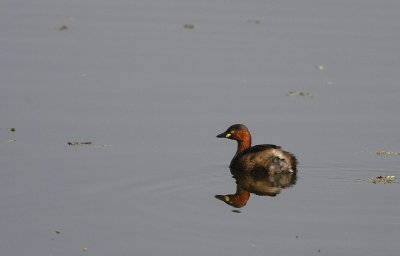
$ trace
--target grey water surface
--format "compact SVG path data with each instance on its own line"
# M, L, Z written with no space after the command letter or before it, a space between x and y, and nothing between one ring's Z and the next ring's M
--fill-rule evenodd
M375 154L380 150L400 152L400 2L396 0L310 0L298 1L258 0L242 1L236 0L172 1L152 0L68 0L2 0L0 11L0 254L9 256L34 255L68 256L75 255L305 255L400 255L400 184L372 184L369 179L379 176L400 176L400 155ZM274 197L252 195L246 206L237 210L213 197L217 194L235 193L236 185L228 167L236 148L235 142L214 138L233 123L245 123L252 132L254 144L268 143L280 145L297 156L300 162L297 183ZM68 145L68 142L89 142L93 144Z

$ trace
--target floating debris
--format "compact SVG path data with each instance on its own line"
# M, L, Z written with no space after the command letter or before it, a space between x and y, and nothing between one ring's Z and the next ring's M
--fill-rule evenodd
M310 93L301 91L290 91L285 95L289 96L296 97L294 96L299 97L314 98L314 95Z
M83 249L82 247L82 251L86 253L88 250L87 246L86 248L85 246Z
M61 31L65 31L69 29L70 28L66 25L62 25L56 28L58 29L56 30Z
M89 145L92 145L92 142L91 141L88 141L84 142L68 142L68 145L73 146Z
M54 230L54 231L56 234L60 234L62 232L58 230Z
M7 139L6 142L11 143L16 142L16 139Z
M185 24L184 23L183 28L188 29L194 29L194 25L192 24Z
M241 213L241 211L236 209L233 209L232 212L235 213Z
M14 132L16 131L16 128L0 128L0 130L4 130Z
M96 144L91 141L85 141L81 142L75 141L69 141L67 144L70 146L91 146L95 148L104 147L110 147L113 145L105 144Z
M253 24L258 24L256 25L261 24L261 21L259 20L249 20L246 22Z
M384 155L389 156L400 155L400 152L396 151L388 151L384 150L380 150L375 153L378 155Z
M384 184L395 183L399 184L400 183L398 180L397 182L396 176L378 176L371 179L368 179L367 181L374 184L381 183L379 184Z
M319 71L323 71L325 68L323 65L319 64L320 65L316 65L316 69Z

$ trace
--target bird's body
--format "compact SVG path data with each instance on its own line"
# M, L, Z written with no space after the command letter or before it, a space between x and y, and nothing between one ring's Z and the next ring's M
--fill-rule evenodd
M251 135L247 127L241 124L236 124L228 128L225 132L218 135L219 138L226 138L236 140L238 144L236 153L233 158L230 164L231 169L248 172L264 170L270 174L281 173L290 173L297 172L297 160L293 154L283 150L278 146L270 144L257 145L252 147L251 144Z

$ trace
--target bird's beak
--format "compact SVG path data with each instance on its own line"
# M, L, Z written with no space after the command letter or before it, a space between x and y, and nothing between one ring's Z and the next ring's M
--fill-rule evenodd
M216 136L218 138L229 138L231 135L232 134L228 132L224 132Z

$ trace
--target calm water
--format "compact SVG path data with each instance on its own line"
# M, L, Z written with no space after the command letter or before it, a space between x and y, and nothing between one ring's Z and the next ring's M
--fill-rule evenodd
M389 175L399 176L400 155L376 155L377 150L399 151L400 61L399 27L400 5L397 1L288 1L168 1L42 1L34 3L27 1L5 1L0 11L0 73L1 79L0 110L0 227L0 249L6 255L261 255L398 255L400 228L400 184L371 184L367 179ZM300 162L296 183L273 197L253 195L244 207L237 209L219 200L214 195L234 194L237 186L228 167L236 147L234 142L214 138L232 123L246 123L252 132L254 144L269 143L280 145L297 156ZM69 146L67 142L88 142L92 145Z

